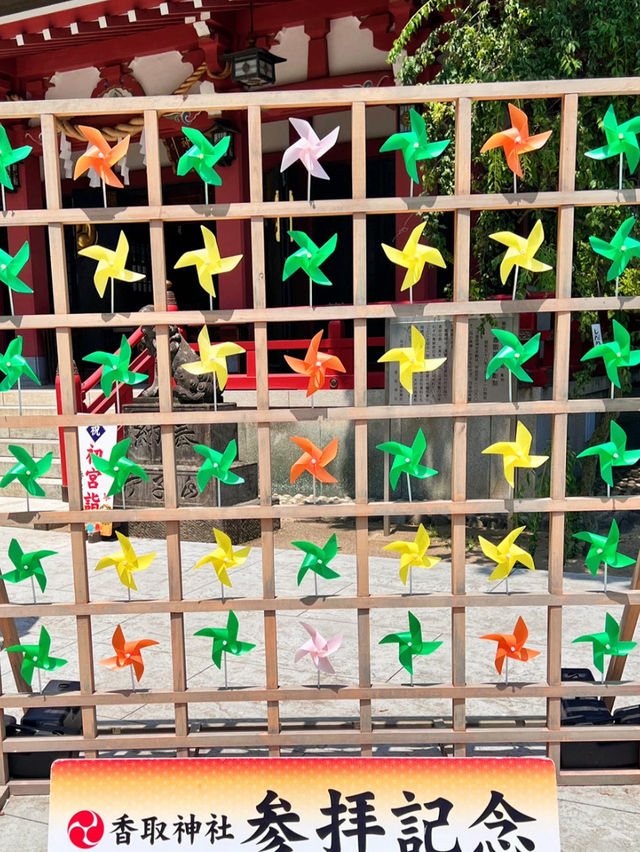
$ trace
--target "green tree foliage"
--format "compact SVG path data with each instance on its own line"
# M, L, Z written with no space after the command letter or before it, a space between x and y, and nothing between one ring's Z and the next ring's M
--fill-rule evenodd
M464 0L454 7L449 0L428 0L414 15L396 41L388 59L396 61L417 41L421 42L401 63L400 77L405 85L415 84L434 63L442 67L433 82L438 84L596 77L634 76L640 74L640 18L637 0L498 0ZM500 247L487 236L494 231L506 229L527 235L538 214L545 228L545 244L538 257L556 267L556 211L543 210L534 214L521 211L484 211L474 220L472 234L472 296L477 298L508 291L500 285L497 267L501 256ZM576 189L618 188L618 160L596 161L585 156L586 151L605 144L601 121L611 101L620 122L640 113L639 98L581 98L578 131ZM606 284L607 261L595 254L587 241L590 234L609 240L629 212L629 208L603 208L583 208L576 210L573 276L573 295L600 295L612 293L613 283ZM509 125L506 101L474 103L472 132L473 192L489 193L512 192L513 178L500 148L480 155L480 147L491 134ZM551 191L558 187L560 104L557 99L530 99L515 104L528 112L530 133L553 129L553 134L547 146L521 158L524 176L518 183L518 192ZM455 152L452 144L423 177L423 191L428 193L437 192L453 193ZM454 137L454 107L446 104L427 104L424 109L430 139ZM521 275L521 289L554 291L554 273ZM446 251L445 228L437 215L427 215L430 240ZM640 274L630 266L620 282L625 295L640 293ZM636 186L625 165L623 186Z

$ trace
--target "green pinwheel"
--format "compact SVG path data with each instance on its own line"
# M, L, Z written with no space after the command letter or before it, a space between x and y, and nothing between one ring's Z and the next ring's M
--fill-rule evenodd
M587 156L593 159L602 160L621 155L625 156L631 175L635 170L640 160L640 149L636 135L640 132L640 115L618 125L613 105L610 105L603 119L603 127L607 141L605 146L585 152Z
M106 496L111 496L121 492L129 476L136 476L148 482L148 476L142 467L126 457L131 441L129 437L115 444L108 460L91 453L91 462L97 470L113 479L112 485Z
M626 433L622 427L614 421L610 422L610 441L589 447L578 454L578 458L598 455L600 463L600 474L604 482L611 486L613 485L612 467L633 465L640 460L640 450L626 450L627 437Z
M623 554L617 552L620 535L617 522L613 520L608 534L606 537L587 531L583 531L573 535L576 539L589 543L590 547L586 557L586 567L594 578L601 563L613 568L618 569L634 564L635 560Z
M297 584L300 585L301 581L307 572L311 570L316 574L325 579L334 579L340 577L339 573L329 567L329 562L334 559L338 552L337 536L334 533L328 540L323 548L311 542L305 541L297 541L291 542L293 546L303 551L305 555L297 576Z
M621 224L610 243L595 236L588 237L593 251L612 261L607 274L607 281L618 278L626 268L633 257L640 257L640 242L630 237L630 233L635 223L635 216L630 216Z
M217 668L221 669L222 657L223 653L230 653L236 656L240 656L247 653L255 647L255 643L242 642L237 639L239 623L237 617L234 612L230 609L228 616L226 628L204 628L196 632L194 635L199 636L211 637L213 639L212 652L212 660Z
M417 162L422 160L435 158L441 154L449 144L451 140L445 140L434 142L429 142L427 135L425 120L416 109L410 109L410 131L396 133L389 137L380 148L380 152L394 151L398 150L402 153L406 170L413 182L418 183Z
M14 149L11 145L4 127L0 124L0 184L10 190L14 188L8 171L8 167L26 158L33 148L27 145Z
M231 466L236 459L237 451L237 445L234 438L227 445L223 454L205 445L194 445L193 449L206 459L196 474L199 491L203 492L212 477L227 485L235 485L243 483L244 479L230 470Z
M420 427L417 432L411 447L392 441L377 445L377 449L390 454L394 456L389 475L391 486L395 490L402 473L421 479L425 479L438 473L438 471L419 464L427 447L425 435Z
M413 656L428 656L438 649L443 643L439 641L429 642L423 642L420 621L410 610L408 614L409 624L409 631L387 634L378 644L398 643L399 647L399 663L413 676Z
M222 179L213 168L223 156L227 153L231 139L230 135L226 135L215 145L200 131L194 128L182 127L182 131L192 144L190 148L181 156L178 162L176 171L179 176L183 176L193 169L205 183L219 187L222 183Z
M49 633L43 625L40 631L39 641L37 645L23 644L14 645L6 648L6 652L21 652L24 656L21 668L21 673L27 683L31 684L34 671L36 668L51 672L67 664L67 660L60 658L52 657L49 655L51 640Z
M43 550L25 553L16 539L12 539L8 549L8 556L16 569L1 575L3 580L13 583L17 583L32 577L36 579L41 591L44 592L47 584L47 578L40 560L52 555L56 555L57 552L49 550Z
M629 333L617 320L612 321L614 340L608 343L599 344L593 347L582 356L581 362L602 356L608 377L611 383L617 387L621 388L618 370L622 367L633 367L640 364L640 350L631 350Z
M326 286L332 286L332 282L327 277L320 268L322 264L335 250L337 243L337 234L335 234L319 248L304 231L288 231L289 236L301 247L286 259L283 270L283 281L287 280L292 274L301 269L315 283Z
M130 370L131 347L125 335L122 335L119 350L113 354L107 352L95 351L84 357L83 360L103 366L102 374L100 382L103 394L107 397L111 394L114 382L119 382L129 385L133 385L143 381L149 377L145 374L137 373Z
M604 675L604 656L626 656L636 647L637 643L630 641L623 642L619 640L620 626L612 615L607 612L605 623L605 632L584 635L574 639L572 643L591 642L593 646L593 659L595 667Z
M33 293L32 289L18 277L23 268L29 259L29 255L30 251L28 242L25 241L14 257L0 248L0 279L11 291L22 293Z
M27 361L22 354L23 337L17 335L9 344L5 353L0 355L0 370L6 375L0 384L0 393L9 390L22 376L26 376L38 385L42 384Z
M525 382L532 382L532 379L522 367L524 363L538 353L541 335L538 333L532 337L525 343L521 343L516 335L504 329L491 329L492 333L498 340L502 347L494 357L488 363L486 374L486 379L490 378L500 367L504 366L518 379Z
M26 449L18 445L9 445L8 448L18 462L0 479L0 488L4 488L14 480L19 481L31 496L45 496L45 491L36 480L48 472L52 464L53 452L48 453L37 462Z

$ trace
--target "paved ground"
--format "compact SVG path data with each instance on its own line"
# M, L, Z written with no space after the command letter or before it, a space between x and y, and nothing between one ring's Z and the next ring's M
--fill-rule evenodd
M640 794L637 788L561 788L559 794L564 850L635 850L640 848ZM97 616L92 620L95 661L112 655L111 638L118 620L128 638L149 637L160 644L146 650L139 704L99 708L99 722L126 725L169 718L169 707L144 704L144 688L171 689L169 618L165 615L137 615L120 620L114 616ZM356 614L345 609L312 613L297 611L278 613L279 675L280 685L314 685L316 676L308 658L295 665L294 652L307 638L300 621L310 621L328 638L342 632L343 644L332 658L337 675L327 677L330 682L355 683L357 677ZM510 606L505 595L505 606L482 611L470 608L467 615L467 676L469 683L500 681L493 667L495 645L479 638L486 633L511 631L519 614L523 614L530 631L528 645L542 653L526 665L511 662L511 679L525 681L545 680L547 610L536 606L522 612ZM5 553L11 538L16 537L25 551L46 548L58 551L44 562L49 581L46 592L36 597L46 602L73 600L69 538L66 532L0 528L0 554ZM47 799L10 799L0 820L0 850L26 849L31 852L45 850ZM211 663L211 641L192 635L204 626L223 626L224 617L190 613L185 616L189 687L223 686L223 674ZM399 670L396 646L377 644L386 633L406 629L405 609L374 610L371 615L373 682L407 682L406 672ZM416 661L416 682L450 681L450 611L436 608L420 612L425 640L440 638L444 644L435 654ZM257 643L254 652L229 661L229 684L262 687L265 679L264 643L259 613L240 613L240 638ZM577 635L603 630L605 608L571 608L564 610L563 666L591 666L590 645L570 643ZM220 587L210 566L193 571L194 564L212 548L207 543L182 543L184 597L197 599L219 595ZM161 598L167 595L166 542L134 539L137 553L158 553L149 570L135 574L139 598ZM94 571L100 557L117 549L112 541L88 545L91 595L94 600L127 599L114 570ZM42 620L52 636L52 654L70 660L59 677L77 677L76 625L73 618L51 617ZM276 553L277 595L313 594L313 576L307 575L298 591L295 578L302 558L299 551L279 549ZM544 699L469 700L469 715L543 715ZM384 719L396 715L450 715L450 701L435 699L425 707L425 701L374 701L374 714ZM355 716L355 702L310 702L290 702L282 710L286 718ZM234 597L261 595L261 553L254 547L245 565L232 574ZM372 593L402 593L397 560L375 556L370 561ZM333 564L341 575L339 579L319 582L321 594L348 595L355 593L355 556L340 553ZM450 584L450 565L444 560L430 571L415 572L414 592L448 591ZM96 664L96 688L102 690L130 689L129 671L115 672ZM513 591L545 590L547 573L518 571L510 582ZM190 719L225 719L229 705L214 702L190 705ZM488 566L468 565L468 590L488 590ZM584 574L566 574L567 590L601 589L601 581ZM265 719L266 708L256 703L232 705L239 718ZM18 623L22 640L36 642L42 621L25 618ZM28 602L32 596L29 582L8 586L11 601ZM624 678L640 680L640 652L630 655ZM0 654L0 669L6 689L11 677L6 654ZM628 588L629 577L612 577L611 588ZM504 750L477 746L475 754L501 754ZM536 747L520 747L519 754L540 754ZM11 567L3 556L0 563L3 573ZM625 699L620 704L637 704L639 699ZM608 609L618 617L620 609L612 606ZM502 585L493 593L503 595Z

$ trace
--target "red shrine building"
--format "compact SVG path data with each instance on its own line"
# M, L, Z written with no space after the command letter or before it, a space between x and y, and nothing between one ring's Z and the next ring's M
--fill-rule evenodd
M214 140L230 134L229 152L219 164L222 186L209 188L209 202L219 204L248 199L248 160L246 116L215 110L215 93L243 90L263 81L239 81L232 55L249 48L260 48L272 56L274 81L266 84L272 90L395 86L394 70L385 60L394 39L417 7L412 0L325 0L320 4L307 0L103 0L94 3L75 0L2 0L0 15L0 99L69 99L203 93L212 95L212 112L185 112L161 118L164 198L165 204L204 204L204 186L198 175L176 176L176 163L189 145L180 128L193 125ZM303 168L279 171L283 151L296 137L285 110L270 110L263 115L264 199L305 199L307 174ZM399 110L380 105L367 111L368 196L373 197L406 195L406 178L400 157L378 151L383 140L398 129ZM83 226L67 229L68 278L73 312L104 311L91 280L93 263L76 252L93 242L114 247L121 227L111 225ZM27 239L32 259L23 273L34 294L16 294L16 314L49 312L51 301L44 228L14 227L0 230L0 246L13 255ZM142 116L94 122L112 143L126 133L132 138L126 160L119 166L123 189L109 189L108 206L147 204L144 156L140 141ZM331 180L314 182L314 198L341 197L349 193L350 179L350 129L348 113L328 109L298 116L310 120L319 136L339 125L339 141L323 160ZM32 145L34 154L18 165L14 191L5 197L8 210L44 207L40 165L41 139L37 123L5 122L12 145ZM369 302L398 300L402 273L379 258L380 242L392 243L404 227L401 216L368 217ZM73 163L87 146L76 125L82 124L82 116L58 123L64 206L98 207L103 205L102 190L85 175L73 181ZM198 224L170 222L165 227L167 269L178 306L183 309L208 309L208 298L188 271L172 269L179 255L201 242ZM319 245L337 231L339 248L324 267L336 286L318 289L318 304L350 301L351 229L347 221L329 217L313 219L313 240ZM265 223L270 305L302 304L306 294L282 283L282 265L290 251L289 220ZM240 264L218 289L214 309L240 308L251 305L250 264ZM26 330L23 348L43 382L52 382L53 334ZM248 222L219 219L212 224L225 255L250 254ZM145 274L150 272L147 225L123 225L130 245L129 268ZM152 301L150 276L127 288L119 311L135 311ZM80 371L87 371L80 358L90 350L108 348L113 341L84 340L80 331L73 348ZM438 296L435 271L413 290L416 299ZM300 336L286 322L275 333L284 339ZM2 311L9 314L6 291Z

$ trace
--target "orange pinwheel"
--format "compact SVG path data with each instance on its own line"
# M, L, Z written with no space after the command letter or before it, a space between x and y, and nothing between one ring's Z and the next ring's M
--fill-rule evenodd
M540 148L546 143L553 131L547 131L533 136L529 136L527 115L512 104L508 104L512 127L507 130L493 134L482 146L480 153L502 146L504 151L508 167L519 177L523 177L519 156Z
M318 351L323 334L322 330L312 338L304 359L300 359L285 355L285 359L294 372L309 376L309 381L306 396L310 396L324 386L326 378L326 370L330 369L344 373L345 367L337 356L322 353Z
M338 438L334 437L324 449L320 450L308 439L291 435L291 440L303 450L303 455L292 465L290 473L290 482L294 483L303 472L307 471L317 480L327 483L336 483L337 481L324 467L336 457L338 445Z
M132 666L137 680L140 681L144 670L144 665L141 653L142 648L159 644L157 641L149 639L140 639L126 642L124 636L121 626L117 625L112 638L112 645L117 655L100 661L102 665L114 670L130 665Z
M495 666L498 673L501 674L504 662L506 658L510 658L525 662L539 655L540 651L532 650L523 646L528 637L528 629L522 617L519 617L514 630L514 634L488 634L479 638L496 641L498 643L495 660Z
M79 125L78 127L89 143L86 152L80 156L76 163L74 173L74 180L92 167L103 182L111 186L122 188L123 184L110 168L126 155L129 145L130 137L127 135L112 148L99 130L91 127Z

